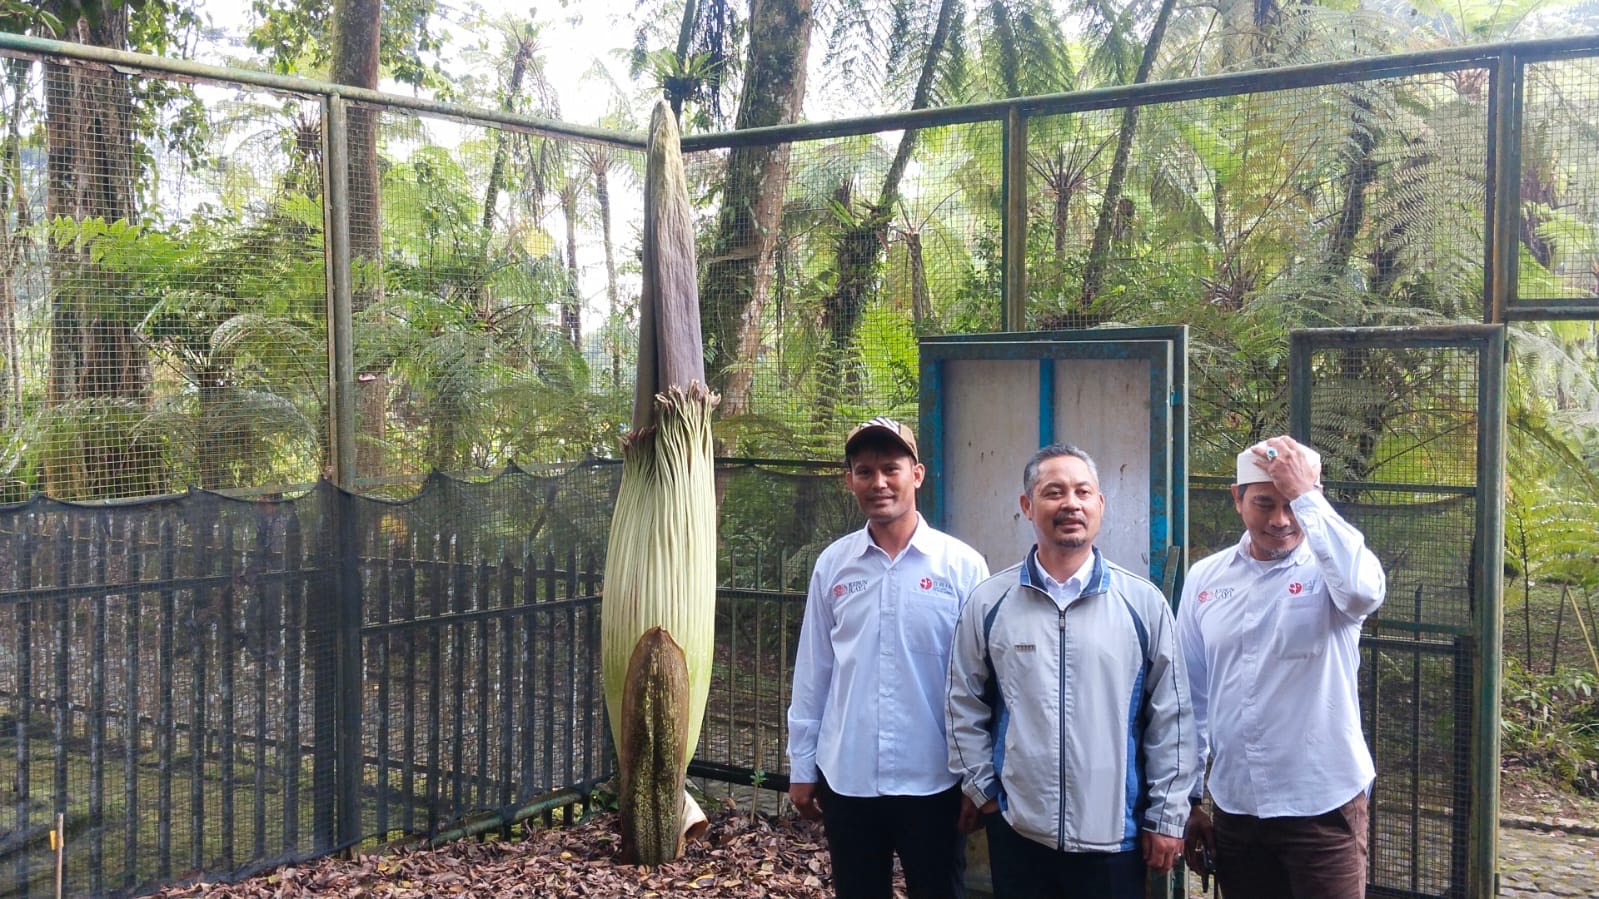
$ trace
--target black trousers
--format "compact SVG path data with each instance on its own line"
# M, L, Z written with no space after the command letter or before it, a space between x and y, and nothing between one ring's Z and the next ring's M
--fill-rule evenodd
M1117 852L1062 852L1017 834L999 812L986 816L985 827L988 838L995 899L1143 899L1146 869L1140 849Z
M964 895L965 841L958 829L960 798L958 786L929 796L848 797L832 792L822 775L818 783L826 838L831 859L835 894L840 899L892 899L893 856L898 853L910 899L962 899Z

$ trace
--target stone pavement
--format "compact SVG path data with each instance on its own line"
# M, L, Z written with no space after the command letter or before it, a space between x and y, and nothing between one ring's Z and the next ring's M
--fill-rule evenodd
M1577 824L1568 830L1502 826L1500 830L1500 896L1524 899L1562 899L1599 897L1599 822Z

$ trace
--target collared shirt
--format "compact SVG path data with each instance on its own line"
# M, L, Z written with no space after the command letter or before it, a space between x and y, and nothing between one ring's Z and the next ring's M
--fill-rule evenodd
M1093 573L1094 555L1091 551L1082 565L1063 582L1056 581L1040 564L1037 569L1041 577L1041 585L1058 607L1064 608L1079 597Z
M812 575L797 651L791 704L788 711L790 780L797 783L816 782L819 767L832 790L848 796L929 795L951 787L957 778L948 770L944 723L944 696L951 642L959 609L972 589L988 575L986 561L973 548L929 526L921 517L906 549L892 560L863 529L837 540L820 555Z
M1317 815L1338 807L1371 784L1376 773L1361 728L1357 682L1361 623L1382 604L1387 586L1379 561L1366 547L1362 533L1339 516L1320 491L1310 491L1290 503L1305 538L1286 558L1270 562L1253 559L1247 531L1238 544L1195 563L1187 577L1177 618L1199 738L1198 777L1192 796L1201 794L1207 754L1215 756L1208 783L1215 805L1230 813L1265 817Z

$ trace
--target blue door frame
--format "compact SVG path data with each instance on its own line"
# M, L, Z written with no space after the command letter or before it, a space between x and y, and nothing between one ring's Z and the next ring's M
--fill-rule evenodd
M1188 456L1186 326L979 334L924 338L920 344L920 426L922 457L928 469L920 504L925 516L937 527L947 526L945 373L949 362L973 360L1037 360L1039 404L1017 413L1037 415L1039 446L1056 440L1054 384L1057 363L1073 360L1142 360L1148 362L1150 399L1149 443L1151 487L1149 533L1150 577L1176 602L1183 568L1181 552L1187 544L1187 460Z

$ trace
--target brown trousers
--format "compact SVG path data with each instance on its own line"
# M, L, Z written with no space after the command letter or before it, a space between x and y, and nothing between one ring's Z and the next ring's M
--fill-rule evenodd
M1217 873L1222 895L1232 899L1364 899L1367 874L1369 811L1367 797L1363 792L1338 808L1316 816L1264 818L1228 813L1218 807L1214 816Z

